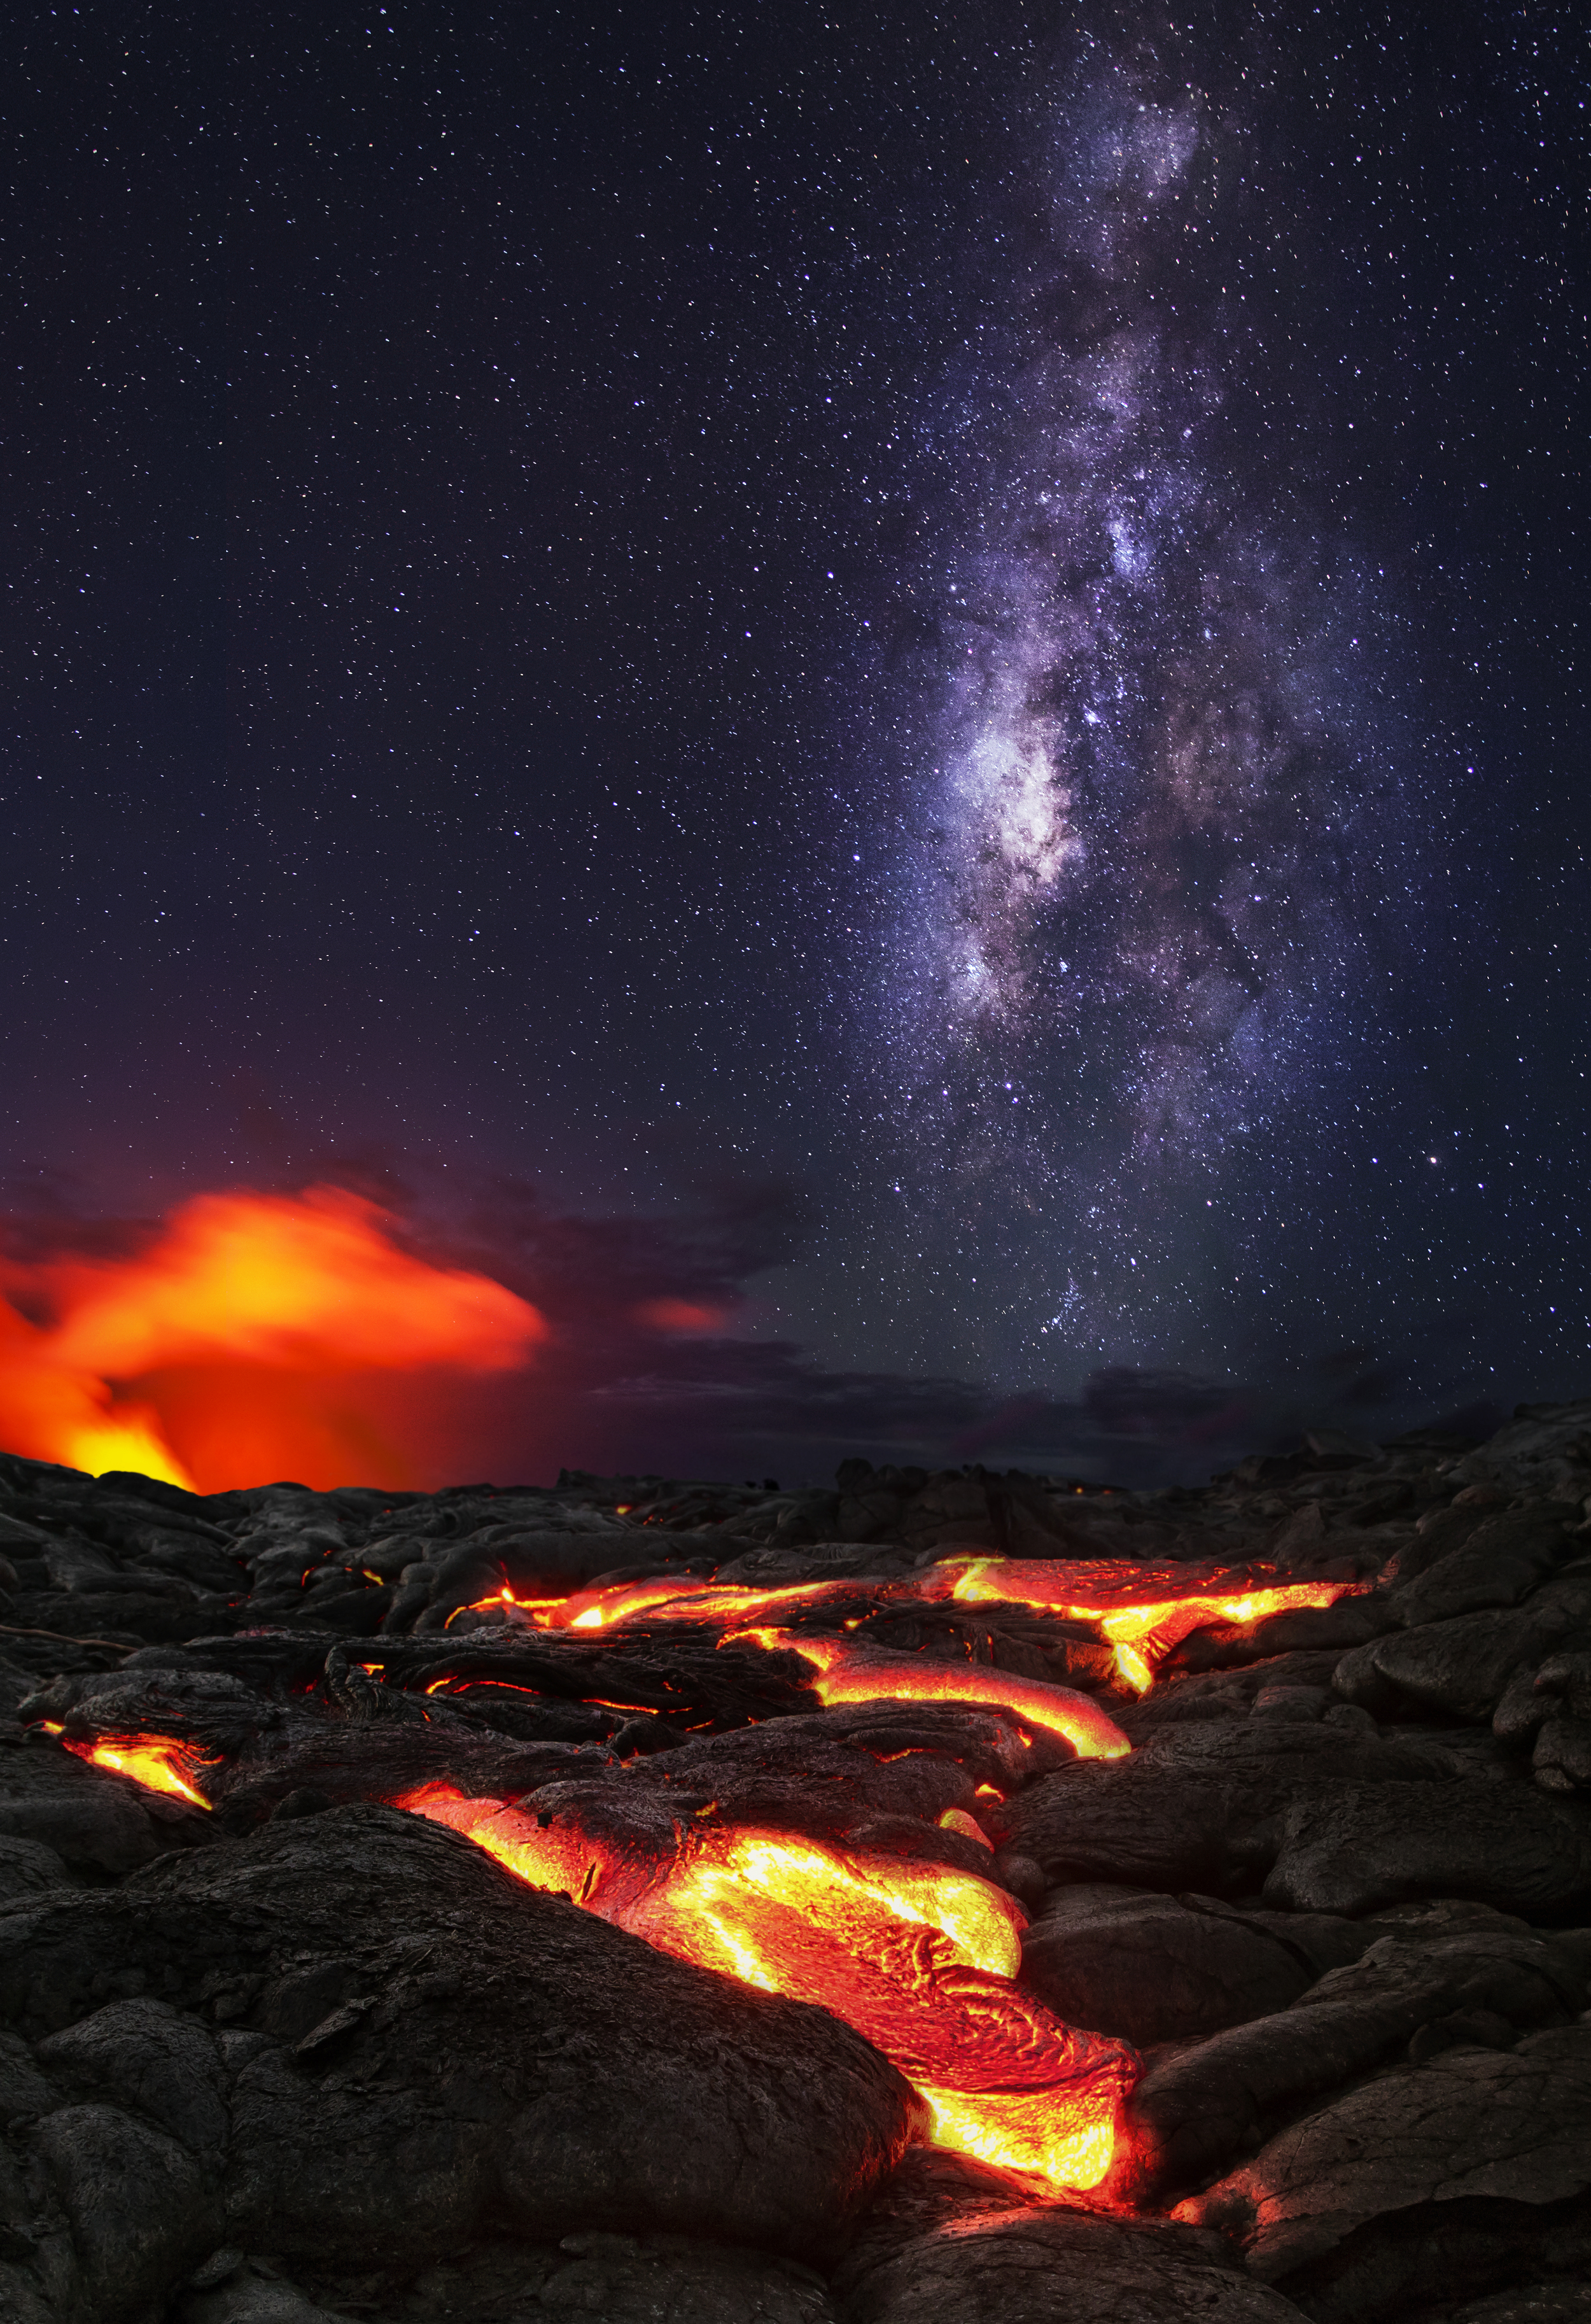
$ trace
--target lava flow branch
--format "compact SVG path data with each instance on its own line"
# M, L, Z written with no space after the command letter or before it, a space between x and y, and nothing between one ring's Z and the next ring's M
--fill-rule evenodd
M533 1617L539 1628L583 1630L613 1628L643 1617L658 1623L728 1621L743 1623L749 1612L813 1611L858 1594L854 1582L835 1581L798 1583L759 1589L684 1575L658 1577L585 1589L563 1600L538 1608ZM871 1589L869 1595L884 1599L892 1594L888 1584Z
M89 1764L128 1777L147 1788L209 1812L213 1804L197 1786L199 1775L211 1762L195 1746L174 1738L152 1735L106 1736L90 1742L62 1735L60 1738L66 1749ZM60 1731L48 1726L46 1731Z
M1123 2043L1068 2027L1015 1984L1025 1914L1007 1893L972 1875L750 1828L678 1827L671 1858L608 1852L573 1820L466 1795L438 1783L405 1794L394 1804L459 1831L530 1886L566 1893L583 1906L671 1954L770 1992L821 2005L862 2034L905 2072L931 2108L935 2142L1040 2180L1057 2192L1098 2187L1115 2156L1122 2100L1138 2072L1136 2053Z
M1115 1758L1128 1755L1130 1741L1093 1698L1062 1684L1019 1676L988 1665L932 1658L828 1635L761 1628L727 1635L724 1646L750 1640L770 1652L794 1651L814 1667L813 1687L825 1706L878 1702L957 1702L1012 1711L1021 1720L1062 1737L1081 1758Z
M1218 1622L1245 1627L1285 1610L1329 1607L1344 1595L1356 1594L1369 1585L1342 1581L1275 1583L1260 1580L1254 1571L1083 1563L1071 1561L1003 1561L974 1559L960 1569L939 1568L957 1574L948 1594L957 1603L1020 1604L1096 1626L1101 1637L1115 1647L1119 1674L1139 1692L1148 1690L1158 1664L1194 1630Z
M661 1858L611 1852L575 1823L433 1784L405 1794L395 1803L457 1829L534 1886L555 1888L663 1950L786 1997L820 2003L866 2036L907 2075L931 2108L936 2142L1037 2178L1057 2190L1099 2185L1112 2166L1121 2100L1137 2069L1127 2046L1067 2027L1015 1984L1025 1914L1007 1893L970 1874L837 1849L814 1840L750 1829L676 1825L674 1854ZM814 1668L813 1688L823 1703L952 1702L1003 1711L1064 1739L1081 1757L1122 1757L1131 1745L1097 1702L1074 1690L970 1664L927 1659L827 1634L756 1628L726 1634L719 1643L797 1654ZM700 1618L704 1600L810 1600L811 1591L720 1592L691 1592L682 1600Z

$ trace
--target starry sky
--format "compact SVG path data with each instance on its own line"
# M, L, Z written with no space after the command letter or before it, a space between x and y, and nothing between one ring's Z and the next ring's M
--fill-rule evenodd
M0 1095L7 1249L110 1248L198 1192L334 1182L380 1198L422 1246L489 1268L561 1319L564 1458L594 1464L820 1473L843 1452L1181 1478L1311 1420L1382 1434L1591 1389L1586 1154L1586 32L1559 7L959 6L278 7L235 25L98 3L34 17L8 72L6 592Z

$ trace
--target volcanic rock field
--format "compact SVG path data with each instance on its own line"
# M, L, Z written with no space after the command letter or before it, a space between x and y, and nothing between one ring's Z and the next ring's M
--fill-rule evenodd
M1486 1443L1427 1432L1380 1445L1321 1432L1199 1487L1136 1493L1022 1473L843 1466L832 1491L565 1472L553 1489L462 1485L432 1494L275 1484L212 1495L0 1455L0 2308L5 2324L526 2324L547 2318L633 2324L1591 2324L1591 1404L1528 1406Z

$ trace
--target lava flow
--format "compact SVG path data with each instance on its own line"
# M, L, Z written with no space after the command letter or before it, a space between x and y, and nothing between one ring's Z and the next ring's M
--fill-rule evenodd
M1148 1691L1159 1663L1191 1631L1217 1621L1246 1625L1286 1609L1327 1607L1368 1585L1343 1581L1269 1584L1249 1572L1217 1568L1145 1567L1130 1562L1007 1561L979 1558L946 1562L907 1580L871 1585L874 1600L1022 1604L1094 1627L1115 1650L1117 1675L1136 1692ZM736 1634L767 1644L774 1632L752 1628L747 1617L809 1611L856 1592L854 1581L822 1581L761 1588L722 1584L697 1577L657 1575L643 1580L591 1587L563 1600L525 1609L538 1628L583 1629L618 1628L643 1617L650 1623L733 1621L742 1626ZM989 1692L991 1674L986 1673L976 1693L934 1682L913 1683L914 1696L1001 1702L1020 1708L1014 1694ZM834 1686L860 1684L860 1648L847 1651L844 1672ZM876 1688L863 1692L823 1692L824 1701L874 1700Z
M722 1645L750 1639L768 1651L788 1650L799 1655L817 1669L813 1688L825 1706L880 1701L957 1702L1010 1711L1025 1722L1059 1735L1071 1744L1081 1758L1115 1758L1129 1754L1131 1742L1093 1698L1057 1683L1025 1677L985 1665L943 1661L823 1635L755 1628L728 1635Z
M538 1628L584 1629L614 1627L643 1613L658 1621L743 1620L748 1611L807 1609L841 1595L854 1595L855 1584L841 1581L823 1581L757 1589L683 1575L676 1577L661 1576L587 1589L538 1611L534 1617Z
M89 1744L61 1734L59 1738L68 1751L90 1764L129 1777L146 1788L181 1799L208 1812L212 1804L197 1787L193 1780L208 1762L195 1747L172 1738L152 1735L102 1738Z
M1361 1593L1369 1584L1340 1581L1270 1584L1219 1569L1111 1567L1065 1561L973 1561L960 1570L948 1595L960 1603L1022 1603L1071 1619L1095 1624L1102 1637L1117 1649L1117 1666L1140 1692L1152 1682L1154 1666L1194 1630L1218 1621L1246 1626L1284 1610L1329 1607L1343 1596Z
M685 1827L669 1862L608 1855L578 1828L433 1783L400 1797L394 1804L459 1831L530 1886L568 1893L580 1904L669 1953L771 1992L820 2005L852 2026L901 2069L930 2106L936 2143L1043 2180L1057 2191L1097 2187L1111 2169L1123 2098L1137 2071L1136 2055L1120 2042L1068 2027L1014 1985L1025 1915L1006 1893L972 1875L749 1828Z

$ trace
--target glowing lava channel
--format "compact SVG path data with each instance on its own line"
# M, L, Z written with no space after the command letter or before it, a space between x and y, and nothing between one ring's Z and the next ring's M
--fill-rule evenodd
M1025 1917L1007 1894L975 1876L750 1828L683 1827L671 1863L610 1858L577 1828L436 1784L402 1795L394 1804L459 1831L530 1886L565 1892L586 1908L669 1953L761 1989L820 2005L857 2030L906 2074L930 2107L935 2143L1039 2178L1059 2192L1097 2187L1113 2163L1122 2099L1137 2071L1136 2055L1123 2043L1068 2027L1014 1984Z
M1022 1604L1093 1627L1116 1651L1116 1671L1123 1683L1140 1694L1152 1686L1155 1667L1189 1633L1217 1620L1245 1626L1283 1610L1325 1607L1369 1585L1340 1582L1264 1583L1225 1568L1145 1568L1131 1562L1014 1561L976 1558L946 1562L907 1582L872 1586L875 1602L949 1600L964 1604ZM857 1592L856 1581L823 1581L759 1590L687 1576L657 1578L587 1589L560 1601L528 1609L538 1628L582 1630L613 1628L644 1616L654 1622L733 1620L743 1623L750 1615L806 1611ZM912 1698L998 1701L1016 1709L1015 1697L989 1692L986 1672L981 1692L929 1685L910 1690ZM835 1684L851 1684L860 1668L857 1648ZM734 1634L767 1644L775 1631L748 1627ZM871 1700L874 1692L856 1694L824 1693L824 1701Z
M126 1776L149 1789L179 1798L208 1812L213 1804L196 1788L192 1779L209 1763L196 1747L175 1738L152 1735L103 1738L92 1744L62 1735L60 1738L65 1748L87 1763Z
M1361 1594L1368 1583L1324 1582L1255 1584L1215 1572L1185 1575L1140 1569L1130 1583L1107 1578L1075 1562L974 1560L960 1570L948 1595L961 1603L1021 1603L1097 1627L1103 1638L1117 1649L1117 1669L1139 1692L1148 1688L1156 1665L1191 1632L1217 1621L1245 1627L1282 1611L1330 1606L1345 1595Z
M742 1620L750 1610L805 1609L838 1596L854 1597L858 1584L848 1581L814 1582L759 1590L689 1576L658 1577L626 1583L584 1590L534 1617L540 1628L587 1629L613 1627L643 1613L659 1621L729 1619Z
M1009 1711L1025 1723L1061 1736L1085 1759L1127 1757L1132 1748L1127 1738L1092 1698L1057 1683L1027 1678L985 1665L943 1661L827 1636L757 1628L726 1636L722 1646L750 1639L768 1651L791 1650L816 1667L814 1690L826 1706L878 1701L958 1702Z

